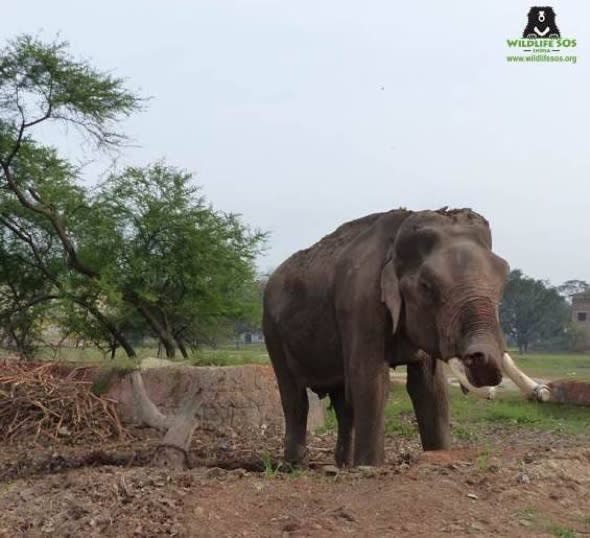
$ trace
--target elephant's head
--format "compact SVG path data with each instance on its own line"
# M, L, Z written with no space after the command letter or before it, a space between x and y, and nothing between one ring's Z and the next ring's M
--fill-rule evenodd
M500 362L505 346L499 322L498 308L509 269L507 263L491 251L491 235L488 223L483 217L469 210L415 212L405 219L390 247L381 275L382 297L391 314L394 333L401 335L413 345L440 359L446 360L458 356L464 364L468 379L474 386L497 385L501 380Z

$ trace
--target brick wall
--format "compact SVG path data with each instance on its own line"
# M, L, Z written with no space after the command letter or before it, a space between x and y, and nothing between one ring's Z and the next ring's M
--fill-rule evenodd
M590 329L590 297L573 297L572 302L572 321L576 324L583 327Z

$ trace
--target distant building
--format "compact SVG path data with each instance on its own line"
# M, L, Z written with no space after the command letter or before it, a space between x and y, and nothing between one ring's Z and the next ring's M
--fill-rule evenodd
M572 296L572 322L578 326L590 330L590 295L587 293L583 293Z
M240 343L247 344L251 344L264 343L264 336L261 330L257 329L258 330L250 330L239 333L239 339Z

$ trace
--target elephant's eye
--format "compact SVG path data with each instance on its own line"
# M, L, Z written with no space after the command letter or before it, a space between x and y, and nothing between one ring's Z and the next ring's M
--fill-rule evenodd
M432 287L430 283L425 280L420 280L419 284L421 291L429 295L433 294L432 293Z
M435 282L428 279L421 278L418 283L419 289L420 294L423 300L427 302L432 303L436 302L438 297L437 290Z

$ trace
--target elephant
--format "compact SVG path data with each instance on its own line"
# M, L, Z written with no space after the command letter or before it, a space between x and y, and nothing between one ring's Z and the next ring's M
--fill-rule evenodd
M498 308L509 271L508 263L493 252L490 226L486 219L471 209L444 209L415 211L399 209L373 214L345 223L309 248L295 253L274 271L266 284L263 297L263 332L268 353L277 379L285 421L284 460L294 465L305 463L309 388L323 398L328 394L337 419L337 436L335 459L338 466L381 465L384 460L384 412L390 386L389 367L407 366L406 387L413 405L423 450L447 449L450 444L449 407L443 362L458 358L470 384L479 387L498 385L502 379L500 364L506 346L499 320Z

